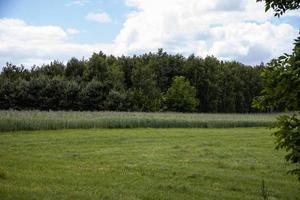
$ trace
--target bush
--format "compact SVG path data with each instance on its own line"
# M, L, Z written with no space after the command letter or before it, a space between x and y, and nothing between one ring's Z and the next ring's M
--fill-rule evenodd
M173 82L171 86L168 90L165 96L165 103L168 110L182 112L189 112L194 111L197 105L198 105L198 101L196 98L196 91L195 87L191 86L189 81L184 78L186 77L180 76L176 76L173 80Z
M279 117L278 118L276 125L276 127L280 129L274 133L277 138L277 144L276 149L285 149L288 153L285 157L285 159L289 162L297 165L298 166L294 169L289 171L290 173L298 176L298 180L300 181L300 122L299 115L294 114L291 116L284 115Z

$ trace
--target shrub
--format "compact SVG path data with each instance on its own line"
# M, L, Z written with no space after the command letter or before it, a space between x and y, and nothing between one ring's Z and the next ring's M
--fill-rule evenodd
M276 125L276 127L280 129L274 133L277 138L277 144L276 149L285 149L288 153L285 157L285 159L289 162L297 165L298 166L294 169L289 171L290 173L298 176L298 180L300 181L300 121L299 117L295 114L291 115L293 116L282 115L284 116L279 116Z
M168 90L165 96L165 101L167 109L173 111L185 112L189 112L194 111L197 105L198 105L198 101L196 98L196 91L195 87L191 86L189 81L184 78L186 77L180 76L176 76L173 80L173 82L171 86Z

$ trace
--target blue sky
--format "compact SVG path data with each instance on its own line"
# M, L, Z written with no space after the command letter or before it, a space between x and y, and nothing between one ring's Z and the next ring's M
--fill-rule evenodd
M57 59L65 62L73 56L87 58L94 52L104 51L109 54L120 55L126 55L139 54L163 48L170 53L180 53L186 56L193 53L199 56L213 55L224 60L237 60L244 63L253 65L262 62L267 62L272 58L291 51L293 40L297 37L300 24L300 16L299 11L288 12L285 16L279 19L274 17L272 12L264 13L264 4L251 0L232 0L228 1L220 0L201 1L197 0L69 0L53 0L49 1L33 0L0 0L0 67L8 61L18 65L22 63L26 66L39 65Z
M72 41L81 43L90 42L111 42L121 29L123 24L126 19L126 15L132 11L132 9L126 6L123 1L117 0L87 1L56 0L48 1L40 0L1 0L1 7L0 18L12 18L21 19L31 25L37 26L50 25L60 26L66 29L70 28L74 28L78 30L82 30L82 33L72 37ZM105 12L109 14L112 20L111 23L102 24L91 21L85 20L85 16L91 12ZM75 3L80 2L82 3Z

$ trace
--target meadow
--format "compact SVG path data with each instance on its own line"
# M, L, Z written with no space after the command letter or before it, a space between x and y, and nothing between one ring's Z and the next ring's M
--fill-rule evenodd
M45 130L68 129L107 128L222 128L245 127L265 127L271 125L279 114L268 114L264 113L258 114L221 114L177 113L150 113L128 112L71 112L57 111L53 112L31 111L0 111L0 132L7 131L30 130Z
M263 195L268 199L293 200L300 199L299 185L295 176L287 175L286 171L292 167L283 160L284 152L274 150L274 139L270 130L265 128L189 129L178 128L164 129L140 128L136 129L89 129L5 132L0 134L0 199L120 199L124 200L143 199L224 199L240 199L244 200L263 199Z

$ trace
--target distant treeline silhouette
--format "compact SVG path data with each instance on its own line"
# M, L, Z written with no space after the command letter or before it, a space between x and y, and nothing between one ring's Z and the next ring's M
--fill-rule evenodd
M116 57L102 53L94 53L88 60L72 58L65 64L56 60L40 67L34 66L29 70L22 66L18 67L9 63L3 68L0 77L0 109L30 110L34 109L43 110L88 110L97 111L101 110L120 111L141 111L150 112L163 111L196 112L245 113L258 111L251 107L252 100L261 93L263 85L260 75L264 66L247 66L235 61L221 61L212 56L203 58L192 55L187 58L181 55L170 55L159 48L158 52L140 55Z

